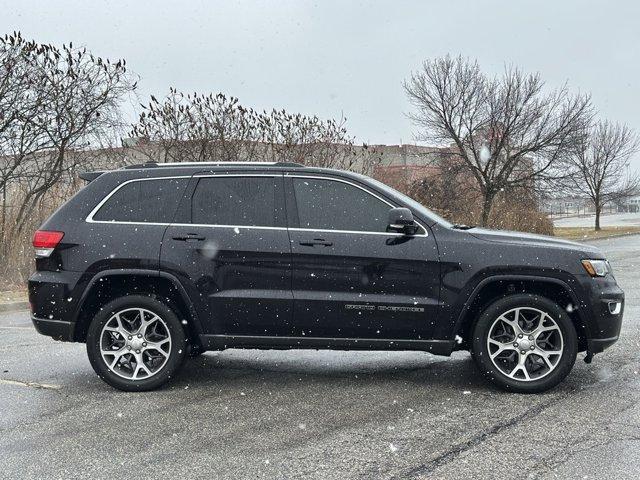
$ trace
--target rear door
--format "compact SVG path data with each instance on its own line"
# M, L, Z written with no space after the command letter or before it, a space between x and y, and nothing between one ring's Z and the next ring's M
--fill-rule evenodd
M329 177L317 177L291 174L285 177L286 182L293 263L294 336L317 337L391 339L430 339L438 310L440 269L435 241L428 228L423 225L415 236L386 232L389 209L396 206L367 186L348 180Z
M206 334L239 335L277 335L289 329L292 313L291 272L291 250L286 227L282 173L268 174L219 174L195 176L174 220L165 233L161 256L161 269L172 272L178 276L196 305Z

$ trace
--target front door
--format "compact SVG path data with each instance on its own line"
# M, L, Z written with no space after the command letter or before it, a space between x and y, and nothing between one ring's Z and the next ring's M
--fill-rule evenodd
M435 241L428 227L422 226L416 235L407 235L386 232L389 209L396 206L367 187L351 181L328 178L294 175L284 177L287 190L293 265L293 284L294 307L293 336L318 337L388 339L430 339L438 309L440 271Z
M285 218L282 174L254 175L218 174L194 178L174 221L166 230L161 251L161 269L175 274L188 291L197 309L206 334L265 336L278 335L289 329L292 316L291 265L290 247Z

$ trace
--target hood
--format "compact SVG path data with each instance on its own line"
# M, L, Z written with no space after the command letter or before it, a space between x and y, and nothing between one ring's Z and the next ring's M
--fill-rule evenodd
M485 228L473 228L467 232L479 239L491 242L513 244L527 246L533 246L557 248L593 253L598 255L598 257L602 257L601 253L596 247L555 237L512 231L484 229Z

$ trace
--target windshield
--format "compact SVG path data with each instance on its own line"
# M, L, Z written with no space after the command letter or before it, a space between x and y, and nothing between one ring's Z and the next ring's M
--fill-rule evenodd
M417 212L421 215L433 221L432 223L437 223L449 228L453 227L453 224L410 197L387 185L382 182L370 177L361 176L371 183L375 185L380 189L388 193L407 205L413 210Z

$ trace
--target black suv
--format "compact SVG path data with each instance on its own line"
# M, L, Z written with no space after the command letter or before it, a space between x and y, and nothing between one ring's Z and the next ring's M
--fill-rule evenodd
M283 163L237 164L144 164L109 172L91 172L80 176L90 182L41 226L34 236L36 271L28 281L33 323L40 333L65 341L86 342L89 359L98 376L121 390L150 390L163 384L175 374L186 356L227 348L417 350L445 356L456 350L470 350L481 372L500 387L519 392L539 392L555 386L570 372L579 351L587 351L586 361L615 342L620 332L624 297L603 254L593 247L547 237L452 225L406 196L370 178L352 173Z

